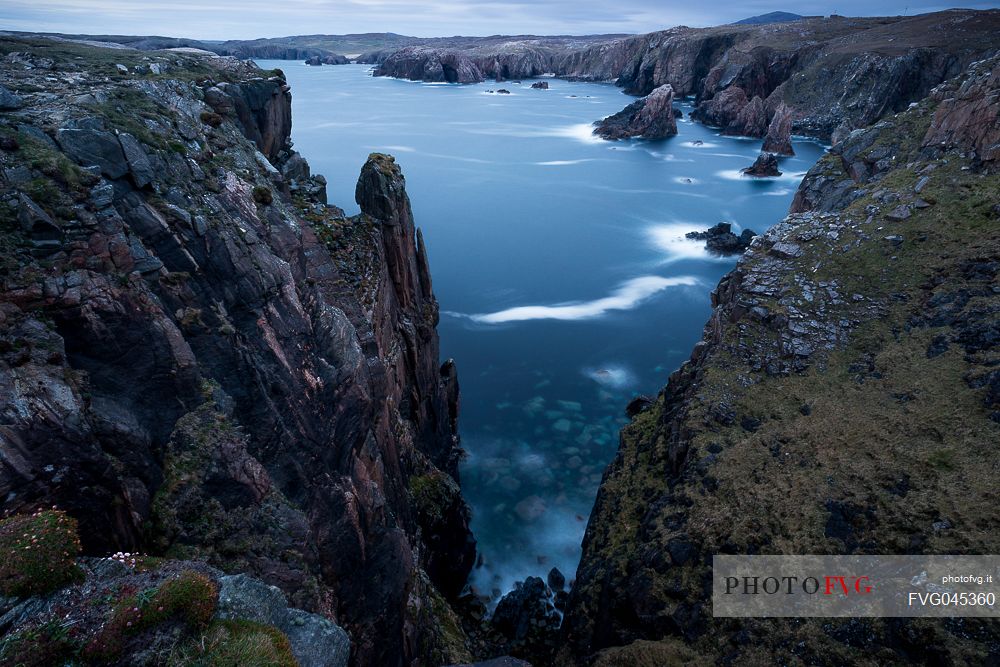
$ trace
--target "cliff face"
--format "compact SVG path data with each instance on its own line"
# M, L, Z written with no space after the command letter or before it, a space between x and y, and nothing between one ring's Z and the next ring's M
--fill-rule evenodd
M996 35L1000 28L1000 11L952 10L913 17L863 18L809 18L793 22L758 25L731 25L700 29L682 27L638 36L594 43L553 43L512 39L496 44L496 37L451 44L445 49L427 46L367 54L360 61L380 63L375 74L419 80L473 83L488 78L526 78L548 72L567 78L615 82L629 93L643 97L662 85L670 85L679 97L694 96L696 104L695 118L735 135L764 137L777 109L782 103L791 111L792 131L832 142L926 96L933 87L961 73L972 62L997 53ZM454 77L437 62L447 58L459 63Z
M851 129L867 126L889 112L897 112L928 94L932 87L959 74L972 62L997 52L995 35L1000 26L1000 12L955 10L907 18L847 19L839 17L806 19L789 23L754 26L733 25L702 29L681 28L625 39L611 45L594 46L557 63L555 72L565 76L614 78L627 92L641 96L664 84L670 84L679 96L694 95L698 105L695 117L736 134L762 136L777 106L784 102L793 112L795 132L825 139L839 138ZM765 119L746 128L739 115L758 98L766 109Z
M607 471L586 533L583 556L564 625L563 664L716 664L855 664L873 659L881 663L974 664L996 659L1000 630L994 621L887 619L713 619L709 604L713 553L994 553L999 546L995 485L986 472L1000 464L994 444L1000 436L1000 373L996 371L1000 309L1000 170L995 149L999 59L977 62L965 76L941 85L915 107L848 136L807 174L789 216L757 240L713 294L713 314L689 361L673 374L655 403L622 431L619 453Z
M457 661L467 656L446 599L458 594L476 553L457 484L457 382L453 364L438 365L437 310L420 233L415 230L401 172L389 156L371 156L360 177L356 194L363 213L351 219L326 204L324 183L290 147L290 93L283 76L228 59L99 49L65 43L7 40L0 43L0 83L21 95L20 108L0 114L3 254L0 318L3 354L0 364L0 494L10 512L55 504L80 520L85 552L144 551L205 560L226 571L250 573L282 588L295 605L333 618L352 633L354 664L389 665Z

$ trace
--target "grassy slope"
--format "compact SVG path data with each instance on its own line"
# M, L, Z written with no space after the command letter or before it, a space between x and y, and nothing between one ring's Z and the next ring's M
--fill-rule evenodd
M726 304L718 342L698 364L679 400L660 401L623 431L619 456L606 476L588 534L570 638L595 637L598 644L626 643L643 635L664 641L639 643L603 655L601 665L647 660L655 652L682 651L680 636L701 655L759 664L808 662L933 660L938 655L971 664L997 649L997 626L979 623L774 621L714 622L703 589L713 553L839 553L996 553L1000 545L1000 518L996 516L1000 429L975 382L1000 360L997 349L976 350L956 343L932 357L928 347L940 336L959 337L970 320L997 329L1000 300L996 268L977 273L975 267L1000 260L1000 176L977 172L958 150L932 158L919 148L934 106L929 101L884 123L870 152L887 146L893 161L888 172L845 209L824 216L794 216L782 236L801 245L802 256L781 262L780 292L755 300L773 315L791 315L793 320L843 323L830 350L817 350L805 371L774 375L754 369L762 359L781 356L775 327L746 316L732 322L732 304ZM921 172L930 176L920 196L933 205L898 223L884 217L897 203L912 200ZM696 545L698 556L683 565L664 555L675 540ZM759 245L737 270L747 275L775 260ZM932 319L940 303L961 303L956 328ZM838 157L830 155L815 168L838 181L848 178ZM835 512L847 516L847 534L830 527ZM699 600L707 604L695 621L685 620ZM615 637L599 626L608 619L616 626ZM852 646L852 633L868 638ZM898 246L884 237L902 236ZM734 419L718 419L728 408Z

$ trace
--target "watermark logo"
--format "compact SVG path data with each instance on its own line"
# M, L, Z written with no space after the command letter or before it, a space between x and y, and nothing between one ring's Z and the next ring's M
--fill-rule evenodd
M836 556L716 555L713 562L713 614L718 617L1000 617L997 601L1000 576L1000 556L916 556L860 555Z

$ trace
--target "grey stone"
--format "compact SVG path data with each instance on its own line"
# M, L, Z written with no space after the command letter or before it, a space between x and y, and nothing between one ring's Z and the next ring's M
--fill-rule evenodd
M201 215L197 215L193 217L192 226L197 236L204 236L207 232L208 228L208 224L205 218Z
M5 86L0 86L0 110L15 110L21 108L24 103L22 98L9 90Z
M801 256L803 252L800 245L784 241L782 241L775 244L771 249L771 253L779 257L787 258L789 259Z
M899 205L886 215L889 220L898 221L902 221L908 219L912 215L910 207L906 205Z
M928 176L923 176L917 183L914 188L914 192L919 193L924 189L930 180Z
M289 609L288 614L288 623L281 628L289 638L294 656L301 667L346 667L350 656L350 639L346 632L340 627L324 617L297 609Z
M103 130L87 129L64 128L57 131L57 141L64 152L81 165L95 165L99 167L104 175L113 179L120 178L129 172L129 166L117 137L111 133Z
M220 585L218 609L216 614L217 618L248 620L277 627L288 636L295 657L301 667L346 667L350 654L350 640L347 632L325 617L296 609L289 609L284 596L279 589L245 575L222 576L219 580Z
M288 611L285 597L279 589L243 574L221 577L219 581L220 586L217 616L223 619L242 619L280 627L288 622Z
M130 134L122 133L117 137L129 167L133 181L137 187L143 188L155 179L155 171L149 158L139 141Z

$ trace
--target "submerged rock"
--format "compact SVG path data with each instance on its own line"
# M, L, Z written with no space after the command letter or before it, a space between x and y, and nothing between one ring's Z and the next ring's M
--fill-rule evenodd
M594 134L608 140L616 140L635 137L651 140L663 139L677 134L676 119L673 108L674 91L668 83L657 88L645 97L631 104L621 111L596 123Z
M782 172L778 168L778 161L774 154L768 153L761 153L751 166L742 170L744 174L757 177L773 177L780 176Z

